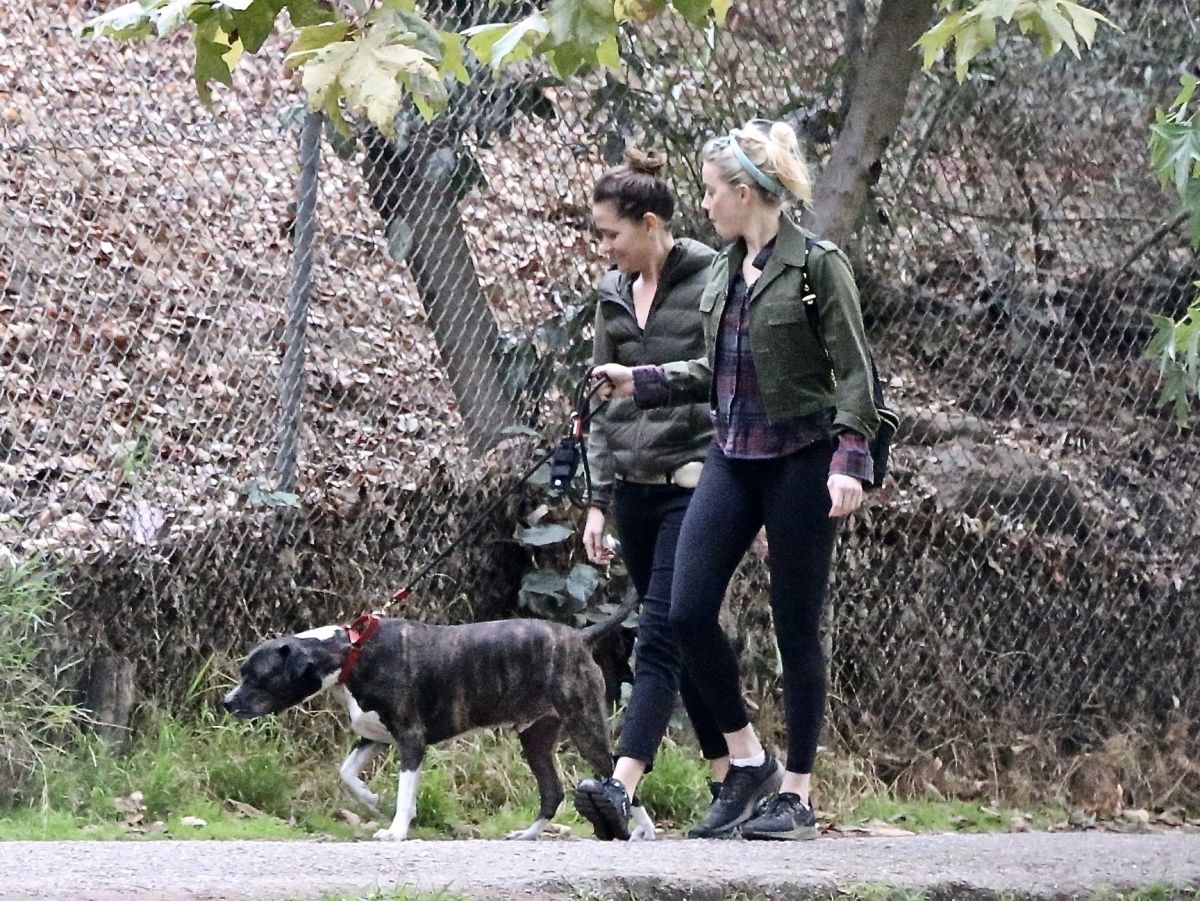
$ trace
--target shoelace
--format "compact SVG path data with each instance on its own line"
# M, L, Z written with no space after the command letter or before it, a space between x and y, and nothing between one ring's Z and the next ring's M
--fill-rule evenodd
M795 812L799 813L809 809L797 795L789 793L777 795L764 806L762 813L767 816L778 816Z

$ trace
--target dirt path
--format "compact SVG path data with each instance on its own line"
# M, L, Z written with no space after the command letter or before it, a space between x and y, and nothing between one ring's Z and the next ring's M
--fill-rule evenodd
M165 899L305 899L336 891L369 893L399 885L460 893L479 898L596 898L596 892L659 898L722 899L738 891L775 898L815 897L846 886L883 884L958 897L998 893L1040 898L1090 897L1102 888L1117 891L1153 885L1200 888L1200 834L1129 835L1076 833L997 835L929 835L900 838L829 839L803 844L767 844L739 842L662 841L651 844L608 844L591 841L547 841L533 845L490 841L415 841L397 845L319 842L0 842L0 899Z

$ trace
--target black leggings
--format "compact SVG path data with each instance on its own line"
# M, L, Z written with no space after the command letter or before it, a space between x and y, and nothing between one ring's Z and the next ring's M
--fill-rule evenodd
M683 674L680 652L669 625L669 610L678 536L692 490L670 485L639 485L617 481L614 490L614 512L621 545L621 553L641 601L632 688L616 754L645 762L649 771L680 693L706 760L726 756L725 739L712 716L707 711L690 679Z
M769 543L770 600L783 669L784 711L788 734L787 770L803 774L812 771L825 701L825 664L819 638L820 613L832 559L837 521L828 517L831 501L826 484L834 443L823 441L785 457L767 460L729 459L714 444L682 525L669 619L681 646L687 671L723 733L735 732L749 723L741 695L736 655L719 625L718 616L729 581L759 528L765 524Z

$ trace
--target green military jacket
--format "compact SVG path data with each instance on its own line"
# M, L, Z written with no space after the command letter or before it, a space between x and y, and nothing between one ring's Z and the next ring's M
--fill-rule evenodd
M637 324L632 294L633 276L610 270L601 281L595 321L594 364L614 362L629 366L650 365L694 357L704 353L704 334L699 311L701 294L708 282L707 271L716 253L700 242L680 237L668 257L644 329ZM614 476L649 478L663 477L683 464L703 459L711 440L712 427L705 398L701 397L672 408L639 409L632 398L614 398L593 417L589 431L588 460L593 487L592 504L602 509L608 508Z
M750 343L765 411L773 424L831 409L835 409L834 429L847 428L871 439L879 423L873 400L870 356L862 321L858 292L848 260L832 242L818 241L807 254L805 237L813 237L785 215L781 219L774 252L752 289L749 320ZM698 303L704 322L705 356L664 364L669 405L684 404L707 398L711 408L716 409L712 370L717 335L732 276L741 269L746 253L745 241L737 240L718 255L709 271L709 280ZM814 333L805 310L806 297L804 273L806 257L810 283L817 302L822 335L828 356Z

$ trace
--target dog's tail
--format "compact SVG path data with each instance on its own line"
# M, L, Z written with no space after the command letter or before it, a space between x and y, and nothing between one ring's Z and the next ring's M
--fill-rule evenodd
M585 643L592 643L616 631L639 605L639 599L636 589L630 586L621 605L610 618L586 627L580 631Z

